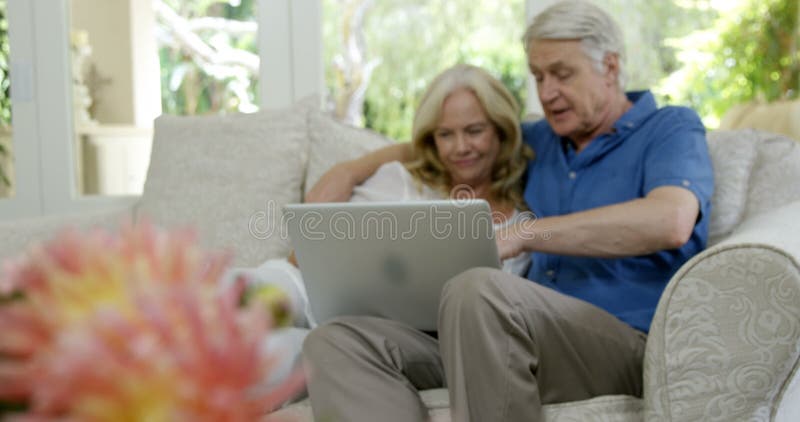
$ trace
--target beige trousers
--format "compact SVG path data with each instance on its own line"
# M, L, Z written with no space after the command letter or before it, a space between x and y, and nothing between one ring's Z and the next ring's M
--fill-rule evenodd
M499 270L479 268L467 271L449 281L443 290L440 303L438 340L399 322L369 317L346 317L335 320L312 331L305 341L303 351L309 378L309 391L315 422L426 421L429 415L418 395L418 390L448 386L453 422L540 421L543 404L573 401L609 394L642 395L642 365L646 336L600 308Z

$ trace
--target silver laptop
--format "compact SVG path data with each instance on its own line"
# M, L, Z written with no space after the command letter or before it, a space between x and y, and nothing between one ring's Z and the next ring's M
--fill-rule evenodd
M284 217L306 286L313 316L320 323L341 315L372 315L397 320L422 330L436 330L439 299L444 282L469 268L480 267L500 268L490 209L487 202L481 200L445 201L290 204L284 207Z

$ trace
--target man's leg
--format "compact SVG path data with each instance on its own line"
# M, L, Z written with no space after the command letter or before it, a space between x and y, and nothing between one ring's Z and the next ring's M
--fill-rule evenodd
M405 324L384 319L365 317L347 317L335 320L312 331L305 340L303 351L308 377L308 388L315 420L322 422L356 422L393 421L404 422L423 421L428 419L428 413L418 394L417 390L443 387L445 382L443 368L436 339Z
M472 269L450 280L443 291L439 317L439 332L440 348L446 370L454 421L540 421L542 404L572 401L608 394L642 395L642 362L645 344L645 335L591 304L566 296L527 280L492 269Z

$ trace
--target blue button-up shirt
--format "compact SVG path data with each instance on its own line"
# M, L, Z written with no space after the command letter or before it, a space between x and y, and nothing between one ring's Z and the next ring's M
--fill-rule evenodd
M523 140L534 149L536 156L529 164L524 195L527 203L537 217L557 216L642 198L654 189L663 186L680 186L693 192L699 201L700 215L689 241L679 249L665 250L647 255L616 259L564 256L533 252L528 278L548 287L599 306L635 328L647 333L660 296L669 279L686 261L705 247L713 186L713 173L706 142L704 126L695 112L685 107L667 107L658 109L651 93L646 91L627 94L633 105L614 125L613 132L596 137L579 153L575 153L569 141L555 134L545 120L523 124Z

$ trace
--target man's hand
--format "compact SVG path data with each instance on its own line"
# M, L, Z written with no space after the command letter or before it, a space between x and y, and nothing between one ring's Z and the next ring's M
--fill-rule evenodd
M524 230L530 230L530 228L522 222L517 222L517 223L498 229L495 233L495 237L499 256L501 260L509 259L525 252L524 245L525 247L525 236L520 235L523 233L528 233Z
M350 167L350 162L343 162L335 165L323 174L322 176L306 194L305 198L305 202L317 203L324 202L346 202L350 200L353 190L357 184L356 180Z

